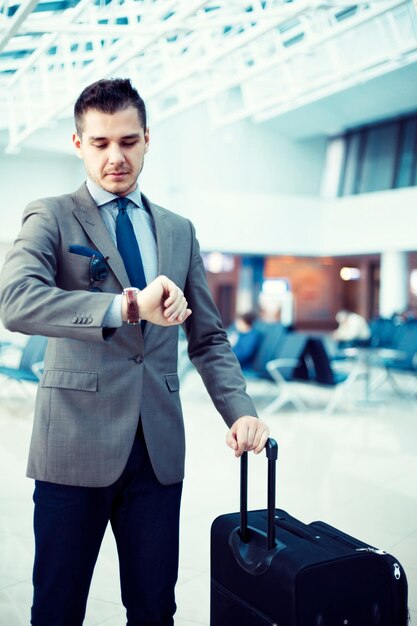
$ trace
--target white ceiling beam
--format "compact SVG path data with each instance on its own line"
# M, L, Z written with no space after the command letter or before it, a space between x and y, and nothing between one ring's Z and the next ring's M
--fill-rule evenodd
M222 115L218 119L217 127L236 122L251 116L255 122L262 122L275 116L282 114L349 88L360 82L366 81L398 68L402 65L399 61L394 61L389 57L382 55L371 63L356 64L346 65L343 71L336 74L330 72L321 78L307 83L306 88L288 97L279 98L276 94L257 102L253 102L240 111L230 115ZM408 49L407 55L409 63L417 61L417 45Z
M42 37L35 51L27 58L23 62L19 71L14 74L10 82L10 86L12 86L18 82L28 70L34 67L38 59L52 47L59 38L60 33L59 32L52 34L47 34ZM72 9L68 9L63 16L63 22L69 24L81 17L84 11L86 11L87 15L92 7L91 0L82 0ZM167 11L171 11L177 4L179 0L172 0L164 4L164 13ZM155 11L155 18L160 19L162 12L159 8L159 11Z
M19 36L18 38L14 38L9 40L5 49L8 52L14 52L18 51L31 50L35 49L36 43L40 38L34 38L30 36Z
M180 24L185 19L206 5L212 0L196 0L192 3L189 1L187 9L182 12L176 13L173 17L166 21L160 23L160 29L158 33L148 37L144 36L144 41L132 46L132 41L121 42L126 50L122 50L119 57L109 63L106 75L111 75L125 66L129 61L147 50L152 44L156 43L159 39L172 30L172 25ZM91 63L84 74L83 79L88 77L91 73L94 73L94 67ZM111 47L106 55L111 59L114 55Z
M179 21L194 13L209 3L210 0L195 0L193 3L189 2L186 10L182 12L177 13L171 18L161 23L161 31L158 36L150 37L136 46L132 46L130 41L127 42L128 51L123 56L123 49L114 62L107 63L106 68L106 76L112 75L138 54L144 51L155 41L159 38L164 31L168 31L172 25L172 21ZM73 102L75 95L74 90L69 90L64 98L58 103L54 105L42 115L38 116L37 120L20 131L15 131L13 140L9 142L5 152L11 153L16 151L18 145L34 132L43 126L48 125L53 118L58 116L69 108ZM86 83L94 73L96 68L94 63L90 63L85 70L80 72L78 84L82 85ZM107 60L114 56L114 50L118 42L106 51ZM160 10L159 14L166 15L167 5L165 4L163 14ZM103 57L100 61L101 65L105 63L106 59ZM174 5L177 3L173 2L170 4Z
M305 84L303 90L293 91L287 90L283 103L278 96L270 96L265 100L258 97L255 102L244 102L244 106L232 114L227 114L222 110L216 123L217 128L255 115L256 122L264 118L263 111L266 110L265 119L269 117L268 112L273 106L276 114L284 112L292 108L348 87L361 80L372 78L394 68L393 61L390 55L384 53L371 64L367 62L361 65L347 65L336 71L327 72L323 79L316 79ZM157 111L158 122L169 118L181 111L205 101L212 101L216 97L239 85L245 86L250 78L256 77L279 66L286 68L290 57L284 62L281 56L264 62L259 66L249 68L245 71L235 73L224 81L211 81L207 78L206 85L201 85L195 94L187 94L183 97L179 97L176 102ZM401 52L402 56L407 58L407 62L413 62L417 55L417 41L415 46L402 47ZM328 45L332 44L331 39L323 44ZM155 110L159 99L155 98Z
M366 7L370 5L381 5L385 2L387 3L392 0L356 0L358 1L350 0L310 0L312 8L326 8L324 9L334 8L338 9L349 8L357 6L362 6Z
M345 21L338 24L326 32L319 35L314 35L314 41L310 40L301 43L297 46L291 47L271 58L234 73L225 80L221 81L208 81L209 85L205 89L201 89L198 95L186 102L191 106L212 99L222 93L247 82L256 77L266 73L277 67L287 65L290 60L296 56L304 55L319 46L328 44L343 33L354 27ZM249 108L236 113L232 118L224 117L224 124L231 123L258 113ZM369 21L370 17L365 11L355 17L355 27ZM154 98L168 91L168 84L164 82L163 89L159 90L159 83L149 95ZM385 57L382 50L381 62L389 63L391 59L389 55ZM380 17L387 11L379 5L379 10L374 12ZM163 120L172 115L167 109L162 115ZM256 104L259 111L263 109L261 97ZM395 0L395 6L403 4L408 0ZM173 114L177 112L180 106L178 103L172 110ZM330 80L335 81L335 75L331 72ZM343 76L350 76L351 72L346 73L343 69ZM305 91L309 91L312 86L308 83ZM407 52L414 51L413 45ZM288 98L289 106L291 106L291 98ZM329 73L327 73L327 80L329 80ZM296 94L297 100L300 94Z
M26 34L42 34L50 32L65 33L71 33L77 35L98 35L102 37L119 37L133 35L151 35L158 34L159 28L152 30L149 25L140 23L134 24L100 24L96 22L90 22L64 23L60 20L50 19L22 25L20 32ZM206 30L231 26L244 26L256 22L271 21L275 23L294 16L299 10L295 11L293 4L287 4L275 10L265 10L256 14L245 12L238 15L221 15L213 17L208 16L190 17L177 24L170 34L177 32L187 31ZM101 19L101 15L97 14L97 19ZM119 17L124 17L121 13Z
M27 23L22 26L21 32L25 34L55 33L65 33L77 35L97 35L104 38L109 37L122 37L132 35L141 35L145 33L150 36L160 31L158 29L151 30L144 24L131 25L117 24L100 24L96 22L90 22L64 23L60 20L48 20L44 22L31 23Z
M262 24L261 26L255 25L251 29L232 38L224 40L217 45L212 47L212 52L197 58L192 64L188 64L182 71L178 71L167 79L160 82L150 91L149 96L154 97L168 90L178 82L189 78L194 74L199 73L220 62L226 57L252 43L276 27L281 22L282 18L277 15L275 19L266 24ZM297 10L292 12L292 17L299 17L304 13L309 3L304 1L297 4Z
M274 20L278 17L281 21L291 19L299 10L300 0L296 3L292 4L286 4L276 8L264 9L253 12L243 12L239 14L233 14L223 13L204 16L197 16L190 19L186 24L192 26L193 30L217 27L238 26L253 23L257 23L261 21ZM302 3L308 5L308 1Z
M320 45L329 40L337 37L342 33L385 13L393 8L404 4L408 0L389 0L389 6L380 7L376 9L364 11L348 20L341 22L328 29L325 33L312 35L309 39L289 48L283 49L279 55L271 58L269 62L265 62L262 69L255 65L242 71L242 73L231 76L228 82L229 86L234 86L254 75L264 72L280 63L285 63L293 56L307 53L311 48ZM239 49L254 41L277 25L274 24L257 30L255 26L250 32L243 34L229 42L215 47L213 52L195 60L192 65L188 64L182 72L176 72L175 76L171 76L167 79L157 83L154 88L150 90L148 97L155 97L166 92L180 81L190 78L193 74L198 73L207 69ZM303 1L303 6L294 15L298 17L305 13L308 3Z
M353 68L349 73L345 75L342 82L329 81L312 87L310 93L304 93L297 98L274 105L272 101L265 103L265 108L257 110L252 109L246 112L245 116L225 121L225 124L234 122L244 118L252 117L256 123L262 122L306 105L319 99L325 98L346 89L355 86L358 82L358 74L362 81L367 81L394 70L403 65L397 61L387 60L385 63L376 63L374 66L365 68L362 72L357 67ZM417 51L415 50L410 52L409 59L409 63L417 61Z
M13 37L17 34L20 28L23 23L31 13L38 3L39 0L24 0L20 5L16 12L12 18L8 18L7 22L8 22L6 30L2 34L0 38L0 52L5 48L9 41Z
M286 65L290 58L307 54L341 33L402 5L410 5L410 0L378 0L353 4L360 9L346 20L330 22L318 32L308 29L304 23L281 34L277 27L281 23L304 16L306 21L312 20L319 4L324 16L324 4L331 5L328 11L330 17L343 5L353 6L352 2L319 2L315 0L301 0L278 6L273 1L264 5L252 2L254 11L228 14L242 8L242 2L219 2L219 11L201 12L210 2L183 0L144 3L127 2L121 5L115 0L104 7L97 8L88 0L82 0L76 8L84 5L75 18L73 9L62 13L68 19L46 23L36 13L36 19L23 21L20 31L46 26L55 32L40 37L37 50L27 58L18 60L20 67L5 89L10 96L15 95L14 108L18 118L21 110L19 96L30 87L32 102L40 110L26 124L22 118L16 119L9 145L10 150L39 128L68 112L78 91L92 80L126 71L137 81L145 98L154 100L157 121L204 100L216 97L234 86L244 85L253 78L263 74L268 82L268 69ZM262 98L254 103L244 101L235 115L254 116L254 105L258 107ZM304 32L304 40L286 48L284 42L299 32ZM337 91L342 88L335 79L337 69L334 64L325 76L337 85ZM313 99L318 99L322 90L317 82L310 85ZM247 49L254 64L245 68L243 54ZM113 23L119 17L127 17L130 22L124 26ZM298 106L302 92L292 92L294 106ZM97 23L97 19L103 19L103 9L110 23L103 25ZM273 56L267 57L264 49L272 43ZM270 96L265 103L270 109L277 104ZM57 45L57 54L47 55L52 45ZM171 98L175 105L164 105L164 97ZM93 42L93 51L84 49L87 41ZM222 32L225 25L232 27L225 37ZM139 3L142 19L136 24ZM81 43L77 50L71 50L72 43ZM229 114L224 116L226 123L233 121ZM178 34L177 41L168 41L174 34ZM83 68L83 61L95 60ZM235 26L241 26L245 29L239 33ZM410 53L401 50L404 59ZM173 16L163 19L172 10ZM388 67L385 59L380 66ZM44 99L47 105L39 107Z
M9 84L9 88L16 84L28 70L34 66L38 59L50 49L55 43L59 36L58 32L57 34L48 34L41 38L37 47L32 54L23 61L18 71L12 77ZM90 4L90 0L81 0L75 8L67 11L63 17L65 21L71 21L76 20L85 8Z

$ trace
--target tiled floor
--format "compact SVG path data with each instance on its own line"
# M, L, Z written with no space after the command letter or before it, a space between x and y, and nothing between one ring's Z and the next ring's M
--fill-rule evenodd
M324 415L320 408L330 396L331 390L303 389L299 390L316 409L300 414L288 407L268 419L272 434L280 443L280 453L277 492L277 505L306 522L322 519L367 542L392 552L403 564L409 579L409 601L412 623L417 623L417 401L402 400L387 387L377 393L381 403L363 407L345 399L333 415ZM226 428L207 398L197 376L193 371L183 384L183 400L188 440L187 469L182 508L182 545L180 575L177 591L178 608L176 626L209 625L209 531L211 522L218 514L238 509L238 464L224 443ZM26 456L32 421L33 391L26 400L15 389L16 397L7 397L3 386L0 413L0 626L28 626L31 600L31 571L33 554L32 531L32 482L24 477ZM124 611L119 598L117 559L112 535L107 533L94 575L85 625L124 626ZM265 500L265 461L263 456L250 458L250 507L263 508ZM258 406L262 408L272 387L251 383L250 388Z

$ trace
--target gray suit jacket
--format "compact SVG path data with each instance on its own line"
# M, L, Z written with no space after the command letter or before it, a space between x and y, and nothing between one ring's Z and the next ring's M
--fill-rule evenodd
M103 320L116 292L130 285L123 262L85 185L74 193L30 203L24 214L22 229L4 265L0 280L0 305L3 324L12 331L49 336L45 360L45 370L38 390L28 466L28 477L64 484L97 487L110 485L121 475L131 451L140 415L149 453L157 478L165 485L183 480L185 443L177 370L178 327L161 327L147 322L143 336L139 326L124 325L116 330L103 328ZM229 427L241 415L256 415L255 407L245 391L245 383L228 341L210 294L193 226L188 220L151 203L144 198L155 222L158 251L158 272L171 278L184 292L193 314L184 324L190 357L197 368L214 403ZM89 258L68 252L71 244L84 245L99 251L108 259L109 275L100 285L102 293L90 291Z

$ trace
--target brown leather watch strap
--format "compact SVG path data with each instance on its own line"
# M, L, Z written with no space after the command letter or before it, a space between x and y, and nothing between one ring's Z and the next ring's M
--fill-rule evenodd
M123 294L126 298L127 304L127 323L132 325L136 325L140 323L140 318L139 309L137 301L137 295L140 290L132 287L133 288L126 288L123 290Z

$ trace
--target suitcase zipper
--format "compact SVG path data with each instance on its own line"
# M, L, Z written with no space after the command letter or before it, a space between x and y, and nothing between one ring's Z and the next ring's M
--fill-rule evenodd
M373 553L379 555L385 555L390 556L387 552L381 549L377 549L372 547L368 547L366 548L358 548L357 547L356 552L364 552ZM395 563L392 563L393 569L393 573L394 577L396 580L400 580L401 576L401 571L400 566L397 562L393 562Z
M400 567L398 563L394 563L393 568L394 566L394 578L397 580L399 580L401 576L401 574Z
M341 531L337 534L331 532L332 527L323 522L315 522L313 527L320 528L327 535L344 544L350 547L355 548L355 552L365 552L388 557L393 560L393 556L381 549L369 546L361 547L355 547L363 542L357 541L355 545L355 540ZM395 580L400 580L401 576L401 569L399 563L390 561L391 563Z
M347 534L340 531L335 532L334 528L324 522L314 522L311 526L316 529L320 531L325 535L357 551L374 552L378 554L386 554L385 552L376 548L367 545L363 542L354 538Z
M325 535L355 550L355 552L365 552L383 556L387 556L392 559L393 557L384 550L369 546L340 531L336 533L332 527L324 522L315 522L309 526L318 530ZM400 565L396 562L392 563L394 579L400 580L401 576L401 570ZM281 520L277 515L277 522L285 521L287 525L292 525L297 528L299 525L291 520ZM320 535L317 535L313 538L320 539ZM365 547L356 547L359 545L358 544Z
M381 555L385 555L388 553L387 552L381 549L379 549L371 547L367 547L363 548L356 548L356 552L368 552L377 554ZM398 564L394 564L397 565L398 568Z
M300 537L310 541L319 540L321 539L321 535L333 539L342 544L354 550L358 549L358 545L363 547L362 549L368 550L368 546L362 542L358 541L342 532L335 533L334 528L322 522L316 522L306 525L295 520L281 518L276 515L276 524L285 529L290 530Z

